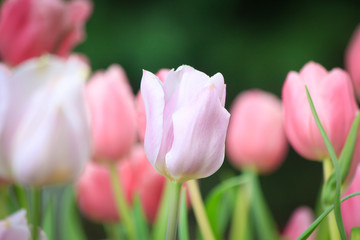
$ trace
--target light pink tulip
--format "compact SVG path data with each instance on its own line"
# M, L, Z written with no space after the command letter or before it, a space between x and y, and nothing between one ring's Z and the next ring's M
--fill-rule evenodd
M359 25L354 32L346 51L345 58L345 66L351 77L357 97L360 101L360 47L360 25Z
M352 228L355 227L360 227L360 196L356 196L347 200L341 204L341 208L344 225L347 236L350 237L350 233ZM360 191L360 165L358 165L356 169L356 173L354 178L349 188L345 193L343 196L344 197L352 193Z
M282 91L282 95L285 113L285 129L287 137L294 148L299 154L308 159L315 160L321 160L329 156L323 140L314 120L306 94L305 85L306 84L310 93L320 120L332 144L337 155L341 153L343 147L352 123L358 110L349 75L344 71L337 68L329 72L319 64L313 62L309 62L297 73L292 71L288 74Z
M139 194L141 202L147 218L151 223L155 220L164 187L166 179L155 171L147 160L143 147L137 144L133 149L129 159L126 159L117 163L117 169L128 203L132 205L133 199L135 194ZM77 201L80 209L86 216L96 221L109 222L114 222L118 221L118 216L114 200L109 174L108 167L94 163L89 163L76 186Z
M283 232L282 237L287 239L290 240L296 240L312 223L314 219L312 210L309 208L304 206L296 209L291 216ZM312 240L315 239L314 233L309 236L308 240Z
M146 127L146 116L144 104L141 93L141 91L139 91L136 97L136 105L137 117L138 133L139 137L142 142L144 142ZM163 83L165 80L167 75L170 70L168 69L160 69L156 75Z
M126 75L123 69L117 65L113 65L105 72L100 71L95 73L88 84L86 90L88 103L89 103L92 122L92 126L94 147L94 160L99 161L117 161L124 157L131 149L136 140L136 121L135 98L127 79Z
M6 78L9 92L9 101L0 142L1 153L0 160L0 176L6 179L25 185L39 186L64 183L72 181L78 176L86 162L90 157L90 130L84 92L86 79L89 71L88 67L78 60L73 58L64 60L54 56L45 56L38 59L32 59L14 68L10 75Z
M92 9L92 5L90 1L84 0L74 0L70 2L66 2L61 0L6 0L2 6L0 14L0 55L3 60L12 65L16 65L30 58L38 57L46 53L52 53L64 57L68 55L72 48L84 39L83 25L91 13Z
M148 159L157 171L171 180L179 182L206 177L212 174L219 169L224 160L225 140L230 115L224 107L226 91L223 77L219 72L210 78L209 76L188 66L181 66L176 71L171 70L168 74L164 83L155 75L144 70L141 85L141 93L143 97L146 112L147 124L144 145Z
M229 127L227 135L226 148L229 159L235 166L242 168L253 168L262 173L268 173L273 171L280 166L284 159L288 148L283 123L283 114L282 103L275 95L258 90L250 90L239 95L235 100L230 111L231 115Z

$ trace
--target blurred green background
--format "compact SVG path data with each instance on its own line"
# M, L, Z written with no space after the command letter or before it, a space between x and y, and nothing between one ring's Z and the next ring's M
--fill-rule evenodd
M344 52L354 29L360 22L360 1L288 1L284 0L270 1L201 0L197 1L128 1L94 0L94 11L86 26L87 38L85 42L77 47L76 51L84 53L89 57L93 70L104 69L114 63L122 65L126 71L135 94L138 91L143 69L155 72L162 68L176 68L185 63L210 75L221 72L224 76L227 87L227 98L226 105L228 109L236 95L250 88L259 88L280 96L283 83L287 74L291 70L299 71L305 63L311 60L321 63L325 68L343 67ZM291 149L285 162L279 170L270 175L260 177L266 198L281 230L291 213L298 205L314 206L321 181L322 171L321 164L302 159ZM219 181L240 172L229 165L225 160L223 167L214 176L201 180L201 185L204 196Z

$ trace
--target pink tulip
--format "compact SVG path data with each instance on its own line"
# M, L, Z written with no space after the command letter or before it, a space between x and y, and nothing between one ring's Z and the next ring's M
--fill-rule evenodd
M219 73L210 78L209 76L188 66L181 66L176 71L171 70L168 74L164 83L155 75L144 70L141 85L141 93L143 97L146 112L147 124L144 144L147 157L150 162L157 171L171 180L179 182L206 177L212 174L219 169L224 160L225 140L230 115L224 107L226 91L223 76Z
M360 196L356 196L347 200L341 204L341 208L344 225L347 236L350 237L350 233L352 228L355 227L360 227ZM352 193L360 191L360 165L357 165L355 176L349 188L345 193L343 196L344 197Z
M142 142L144 142L146 127L146 116L144 104L141 93L141 91L139 91L136 97L136 105L137 117L138 133L139 137ZM171 70L167 69L160 69L156 75L162 82L164 82L168 73Z
M12 70L6 79L9 93L9 100L0 141L1 154L0 161L0 177L28 186L40 186L70 182L77 178L86 162L90 157L91 148L90 143L90 131L84 89L89 68L77 59L71 58L65 60L51 55L27 61Z
M345 65L351 77L357 97L360 99L360 46L360 25L359 25L354 32L346 51L345 58Z
M68 55L72 48L82 41L84 37L83 27L92 10L92 4L86 0L74 0L70 2L66 2L61 0L6 0L2 6L0 14L0 55L3 60L12 65L16 65L30 58L41 56L45 53L52 53L64 57Z
M87 86L87 98L90 108L92 123L94 150L94 160L99 161L116 161L124 157L131 149L136 140L136 122L135 99L125 73L123 69L117 65L113 65L105 72L96 72L91 79Z
M154 170L146 158L143 146L137 145L133 149L129 159L117 163L118 173L128 202L131 206L135 194L139 194L141 202L147 218L151 223L155 220L166 179ZM91 219L104 222L114 222L118 221L118 216L115 204L108 170L105 166L94 163L89 163L76 186L77 201L81 211Z
M312 223L314 219L313 214L311 209L303 206L296 209L291 216L283 232L282 237L287 239L290 240L296 240ZM311 240L315 239L314 233L309 236L308 240Z
M337 68L329 72L320 65L314 62L310 62L303 67L299 73L291 71L287 76L282 92L283 101L285 113L285 132L290 142L296 151L305 158L313 160L321 160L329 156L323 140L314 120L305 91L305 83L308 88L318 114L320 120L331 142L337 155L341 153L352 123L358 110L350 78L346 72Z
M230 112L232 113L229 126L226 143L226 148L229 159L235 166L242 168L254 168L262 173L268 173L274 171L283 162L288 148L283 123L283 111L281 101L275 95L258 90L250 90L239 95L234 102Z

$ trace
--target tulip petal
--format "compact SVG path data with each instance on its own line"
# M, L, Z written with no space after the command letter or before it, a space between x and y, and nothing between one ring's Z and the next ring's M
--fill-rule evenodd
M163 87L161 81L153 74L147 71L143 71L143 76L141 82L141 92L143 99L145 108L146 116L146 130L144 144L146 154L150 162L154 167L157 160L161 144L163 131L163 115L165 104Z
M173 114L174 141L171 149L166 156L166 163L167 169L173 180L181 182L185 181L189 179L194 179L206 177L212 174L219 169L222 164L224 159L225 137L230 115L221 105L214 86L206 87L198 94L198 98L193 102L183 107Z

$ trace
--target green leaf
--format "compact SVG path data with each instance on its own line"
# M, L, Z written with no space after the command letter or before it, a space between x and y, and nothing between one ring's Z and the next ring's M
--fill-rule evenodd
M135 224L137 239L149 239L149 232L148 227L144 214L141 203L141 201L138 195L136 195L134 199L134 207L133 214L135 222Z
M239 176L233 177L221 183L215 187L209 195L206 200L205 206L209 221L214 233L216 239L223 239L223 234L225 230L225 226L226 220L229 220L233 210L232 205L228 203L229 194L234 194L230 190L234 190L235 188L248 181L249 181L249 178L243 175Z
M334 208L334 205L333 205L328 208L312 223L297 239L298 240L303 240L307 239L316 228L325 218ZM360 195L360 192L356 192L351 194L350 194L342 198L340 202L346 201L347 200L352 197Z
M179 240L188 240L190 239L189 235L188 224L188 212L186 200L186 188L182 188L181 194L180 209L179 231Z
M336 188L334 201L335 211L334 209L336 221L340 235L342 240L346 240L346 236L344 228L341 213L340 204L340 200L341 182L342 184L341 178L341 174L337 159L336 154L326 133L322 125L318 116L314 105L309 92L307 86L305 86L306 92L312 113L316 123L324 141L331 158L333 166L335 170L336 182Z
M65 190L62 197L61 208L62 212L61 219L61 227L62 239L81 240L85 240L87 239L84 232L83 231L79 217L76 205L74 195L73 188L74 187L70 186L65 189Z
M56 234L55 231L55 223L56 219L55 208L55 202L53 198L51 198L47 200L45 212L44 211L43 223L42 227L45 233L46 233L47 239L55 239Z
M351 229L351 236L350 240L360 240L360 227L355 227Z
M156 219L153 228L152 235L152 239L157 240L162 240L166 238L168 219L170 199L170 186L169 181L166 181L166 185L164 190L163 193L161 201L160 208L158 211Z

